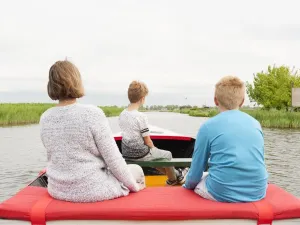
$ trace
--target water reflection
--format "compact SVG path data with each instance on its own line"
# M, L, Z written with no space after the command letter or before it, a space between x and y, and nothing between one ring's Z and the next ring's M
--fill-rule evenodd
M270 181L279 185L285 189L300 197L300 168L299 164L300 154L299 150L300 146L300 130L287 130L265 129L265 135L266 161L267 166L270 176Z

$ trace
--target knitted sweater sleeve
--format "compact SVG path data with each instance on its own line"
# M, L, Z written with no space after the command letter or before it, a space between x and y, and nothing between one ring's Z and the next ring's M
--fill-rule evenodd
M93 136L95 142L99 152L108 167L115 177L128 188L131 192L138 192L139 188L133 176L129 170L127 165L119 150L115 141L107 119L102 110L98 108L93 112L94 116L92 120L91 129Z

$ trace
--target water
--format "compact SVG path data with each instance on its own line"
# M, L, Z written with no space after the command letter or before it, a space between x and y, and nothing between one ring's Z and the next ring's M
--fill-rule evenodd
M0 164L0 202L8 198L25 186L33 179L37 176L38 172L46 166L46 153L40 140L38 124L29 126L0 128L0 147L1 151ZM265 139L266 162L268 171L270 176L270 182L274 183L300 198L300 150L300 131L290 130L264 129ZM206 119L204 118L190 117L187 115L172 113L148 113L149 122L153 125L168 129L179 133L195 137L200 126ZM119 130L117 117L113 118L108 118L113 132L118 132Z

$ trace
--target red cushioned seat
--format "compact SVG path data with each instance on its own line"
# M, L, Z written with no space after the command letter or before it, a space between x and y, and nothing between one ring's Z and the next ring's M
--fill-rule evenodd
M300 218L300 200L282 189L274 185L269 185L266 198L264 200L254 203L220 203L206 200L197 195L192 191L186 190L181 187L163 187L147 188L141 192L130 194L129 196L107 201L94 203L73 203L55 200L50 197L45 188L35 187L27 187L11 198L0 205L0 218L24 220L30 221L36 217L44 217L46 221L55 220L136 220L182 220L205 219L238 219L273 220L293 218ZM38 210L32 210L38 204ZM42 215L33 215L37 213Z

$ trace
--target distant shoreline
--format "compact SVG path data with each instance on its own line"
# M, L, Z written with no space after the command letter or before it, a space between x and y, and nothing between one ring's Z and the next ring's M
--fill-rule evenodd
M0 103L0 127L26 125L39 123L40 117L46 110L56 105L55 104L45 103ZM242 111L252 116L258 120L263 127L272 128L281 128L300 129L300 112L290 112L274 110L269 111L260 109L253 109L243 108ZM141 109L141 111L148 112L170 112L186 114L190 116L199 117L212 117L218 114L217 108L211 108L185 107L175 108L175 107L167 109L162 106L156 106L156 108L151 107L147 108ZM99 106L104 112L107 117L119 116L125 107L111 106Z

